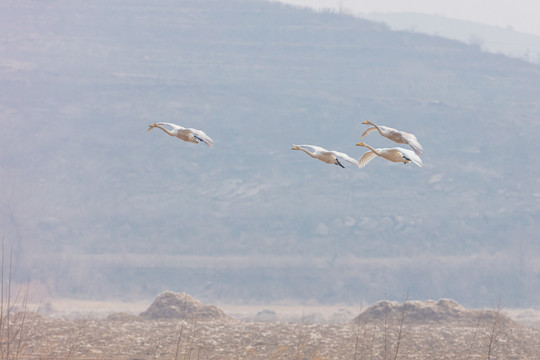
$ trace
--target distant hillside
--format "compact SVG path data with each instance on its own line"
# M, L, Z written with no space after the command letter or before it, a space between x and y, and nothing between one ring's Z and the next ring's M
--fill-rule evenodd
M388 322L398 323L402 319L406 319L408 323L421 324L435 326L438 324L466 326L471 327L479 326L488 328L496 322L500 324L502 323L505 328L518 327L517 323L499 310L470 310L465 308L458 303L450 299L439 299L438 301L428 300L424 302L418 301L407 301L401 304L396 302L380 301L364 310L361 314L355 317L354 321L361 323L372 323L376 322L381 323Z
M393 30L409 31L443 37L456 40L473 45L479 46L482 50L502 54L540 65L540 37L530 34L521 33L511 28L504 28L492 26L466 21L449 18L438 15L431 15L416 13L370 13L368 14L359 14L360 17L371 20L385 23Z
M540 113L540 68L515 59L479 51L478 47L422 34L390 31L386 26L350 16L299 9L276 3L243 0L46 2L22 1L0 3L0 77L0 147L0 224L7 249L14 249L14 275L47 295L102 298L152 296L165 290L190 293L205 302L298 300L326 303L374 302L382 298L401 299L406 292L417 299L450 297L468 306L492 306L500 296L508 306L533 306L540 295L538 226L540 169L536 155ZM425 149L423 168L375 159L364 169L328 165L290 149L293 144L315 144L360 157L366 149L356 147L367 120L415 133ZM149 123L167 121L204 130L215 140L215 148L186 143L158 131L146 132ZM375 133L364 140L377 148L397 145Z

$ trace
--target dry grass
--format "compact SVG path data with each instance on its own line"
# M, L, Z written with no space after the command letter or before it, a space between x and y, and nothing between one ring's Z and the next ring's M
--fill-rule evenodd
M30 334L24 352L19 358L60 359L217 359L221 360L284 359L340 359L375 360L387 358L410 359L488 359L537 359L540 352L540 330L521 326L499 329L495 338L493 334L493 324L486 323L478 326L459 326L408 324L400 336L400 323L380 324L376 323L364 324L353 323L327 324L314 324L303 321L292 323L267 322L263 323L240 321L190 321L144 320L134 317L116 317L117 320L105 319L66 320L47 318L41 318L34 333ZM399 355L389 350L394 349L399 338Z

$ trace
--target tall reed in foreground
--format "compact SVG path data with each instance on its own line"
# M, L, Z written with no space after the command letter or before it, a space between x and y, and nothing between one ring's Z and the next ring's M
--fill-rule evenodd
M20 286L16 293L12 295L12 262L13 256L10 250L9 261L6 269L6 263L4 245L4 239L2 239L0 261L0 360L18 358L23 355L31 337L35 331L37 318L36 313L30 312L28 306L28 299L29 283L25 286Z

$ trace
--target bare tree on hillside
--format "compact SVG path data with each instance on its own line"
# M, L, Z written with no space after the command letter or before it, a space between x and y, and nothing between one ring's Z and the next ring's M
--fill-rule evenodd
M499 298L498 304L495 312L492 326L490 332L488 348L487 360L490 360L495 349L498 341L499 341L502 330L501 324L502 312L502 308L501 299Z
M406 313L406 304L409 296L408 292L402 305L401 312L398 324L398 336L396 342L396 346L395 351L394 360L397 360L399 352L400 345L403 338L404 332L404 324Z

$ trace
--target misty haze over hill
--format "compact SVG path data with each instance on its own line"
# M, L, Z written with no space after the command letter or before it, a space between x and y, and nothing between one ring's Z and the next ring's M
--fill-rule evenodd
M399 30L416 32L439 36L464 42L473 45L479 46L482 50L514 57L531 63L540 64L540 37L536 35L521 33L511 28L505 28L486 25L468 21L453 19L438 15L431 15L416 13L371 13L357 15L363 18L384 23L394 30Z
M0 226L7 248L14 251L14 276L49 296L136 299L168 290L186 292L205 301L244 302L256 301L371 302L381 299L425 299L452 298L467 306L492 306L501 297L506 306L537 306L540 293L539 189L540 172L536 156L540 111L540 68L522 61L479 51L478 47L426 35L390 31L386 26L345 15L322 13L261 1L223 0L188 1L42 2L25 0L0 4L1 77ZM291 150L292 144L314 144L360 157L366 149L355 146L366 127L361 121L367 120L415 133L425 150L424 167L391 163L377 157L365 169L328 165ZM215 140L215 148L186 143L158 131L146 132L149 123L165 121L203 130ZM365 142L378 148L398 145L376 134L370 134Z

